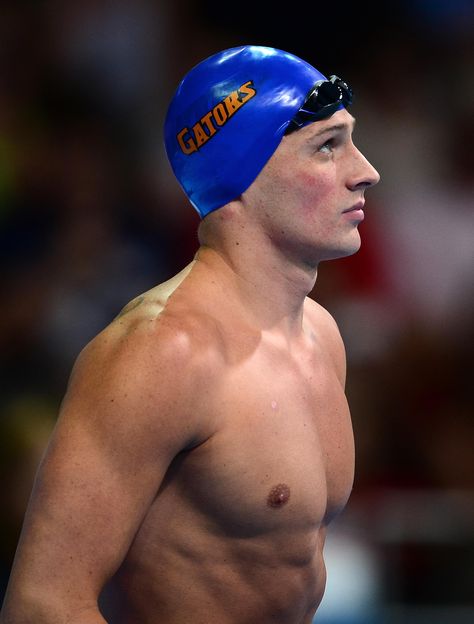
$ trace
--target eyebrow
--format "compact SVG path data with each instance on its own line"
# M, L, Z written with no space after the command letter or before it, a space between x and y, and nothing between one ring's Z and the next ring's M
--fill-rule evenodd
M319 130L312 135L312 138L317 137L328 132L335 131L339 131L348 129L353 131L355 126L356 120L352 116L351 123L344 123L336 124L329 126L327 126Z

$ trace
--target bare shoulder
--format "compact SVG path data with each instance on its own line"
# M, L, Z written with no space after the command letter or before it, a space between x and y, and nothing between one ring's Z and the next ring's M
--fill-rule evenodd
M319 328L329 334L340 338L340 332L336 321L329 311L313 299L308 296L305 301L305 314L310 323L312 324L316 323Z
M78 359L78 367L83 360L90 364L99 361L106 364L116 373L126 370L132 372L137 383L141 377L146 379L158 373L162 376L169 370L176 384L183 384L192 377L185 375L192 370L197 375L199 366L204 363L208 371L213 357L217 351L212 349L214 324L209 315L204 314L184 283L192 268L192 263L169 280L132 299L97 337L88 344Z
M346 368L346 357L344 343L338 326L336 321L329 311L312 299L307 297L305 303L305 320L318 338L324 348L333 360L337 373L343 385L345 384Z
M138 295L125 305L114 320L121 322L121 318L134 312L136 313L132 318L144 320L145 316L149 320L156 317L162 312L171 296L178 291L191 272L194 263L193 261L177 274L166 281L158 285L144 293Z
M210 435L211 424L203 420L206 410L199 406L214 372L219 370L219 339L212 320L190 306L174 305L164 295L163 288L159 287L132 300L111 324L87 345L78 357L72 373L64 405L81 403L81 414L96 413L111 416L103 421L105 426L125 425L123 430L128 431L127 423L132 421L146 429L150 427L160 430L164 425L170 433L174 427L183 440L182 446L195 445Z
M183 303L176 305L160 286L158 290L139 297L83 350L75 364L56 427L38 473L18 557L11 592L11 604L27 595L33 614L38 611L37 605L52 610L62 622L71 621L71 615L96 604L98 591L119 567L152 503L172 461L180 452L191 449L208 439L214 432L205 407L205 395L218 350L212 346L211 323Z

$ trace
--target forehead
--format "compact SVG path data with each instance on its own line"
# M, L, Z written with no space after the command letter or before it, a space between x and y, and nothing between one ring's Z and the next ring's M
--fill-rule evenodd
M271 170L274 173L278 171L286 170L290 166L297 151L303 151L313 142L320 140L325 141L331 132L352 133L355 123L355 119L345 108L335 113L329 118L311 123L283 138L275 151L262 169L257 179L267 171Z
M294 137L299 142L303 142L319 136L331 131L348 131L352 133L355 123L355 118L345 109L341 109L335 113L329 118L311 123L298 130L285 138L290 140Z

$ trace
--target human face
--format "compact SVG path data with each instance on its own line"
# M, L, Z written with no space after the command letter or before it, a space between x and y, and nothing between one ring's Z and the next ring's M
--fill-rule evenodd
M293 256L293 260L316 266L319 261L351 255L359 249L361 243L358 228L364 217L363 211L365 190L379 181L379 174L353 144L352 135L355 119L344 108L327 119L312 123L283 138L279 146L257 178L241 197L272 242L282 251Z

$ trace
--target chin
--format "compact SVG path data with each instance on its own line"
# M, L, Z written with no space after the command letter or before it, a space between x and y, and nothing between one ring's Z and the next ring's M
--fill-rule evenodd
M339 245L335 245L332 249L328 249L326 254L324 256L323 260L332 260L347 257L353 255L358 252L361 246L361 240L359 235L357 231L357 236L350 241L346 241Z
M356 253L360 250L361 245L361 241L359 239L359 242L351 247L349 248L350 247L347 248L343 251L342 252L340 257L344 257L352 255Z

